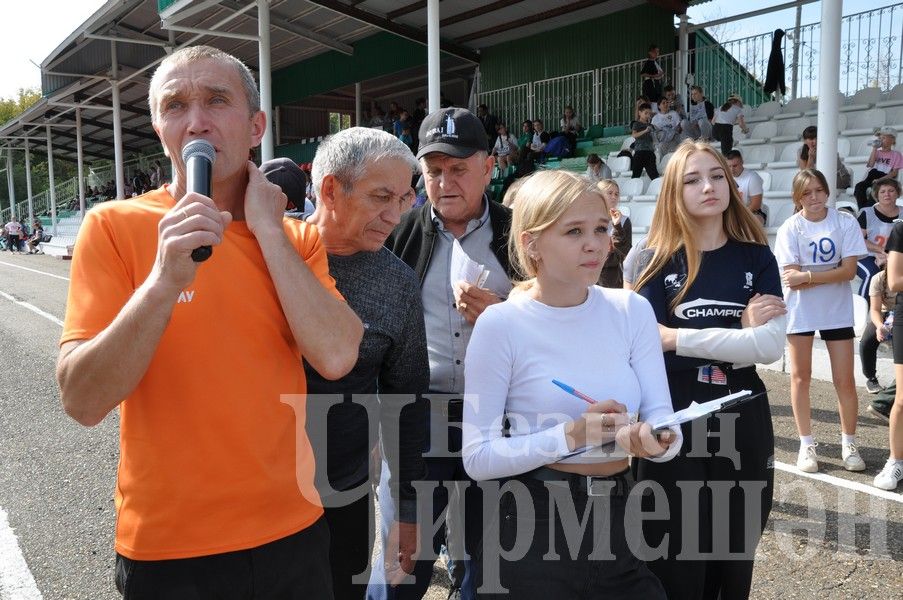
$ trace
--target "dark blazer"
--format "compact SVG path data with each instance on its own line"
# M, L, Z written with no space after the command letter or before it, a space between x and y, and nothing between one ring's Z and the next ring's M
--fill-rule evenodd
M397 256L414 270L422 286L429 264L438 231L431 218L431 205L428 201L421 206L413 209L403 215L400 222L386 241L385 245ZM488 202L489 210L489 219L493 234L490 248L509 277L513 276L512 269L508 259L507 243L511 224L511 210L484 195L484 202Z

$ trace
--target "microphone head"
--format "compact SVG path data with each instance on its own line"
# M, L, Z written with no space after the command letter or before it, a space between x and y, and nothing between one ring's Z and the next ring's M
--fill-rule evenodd
M216 152L214 147L209 141L202 139L194 139L186 144L183 148L181 154L183 162L187 163L189 158L198 157L206 158L212 166L216 158Z

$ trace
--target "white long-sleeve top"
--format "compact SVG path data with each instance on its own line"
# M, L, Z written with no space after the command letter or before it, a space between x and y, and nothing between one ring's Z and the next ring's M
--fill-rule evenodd
M642 421L673 413L656 320L648 301L631 291L591 286L585 302L575 307L559 308L543 304L524 294L512 295L506 302L488 307L476 323L466 354L462 453L465 468L472 478L482 480L518 475L551 463L600 463L623 459L625 454L608 446L569 457L564 425L582 415L588 404L556 387L551 381L555 378L598 400L614 399L622 403ZM678 438L658 461L668 460L680 450L680 428L674 428ZM506 437L503 426L506 417L510 426Z

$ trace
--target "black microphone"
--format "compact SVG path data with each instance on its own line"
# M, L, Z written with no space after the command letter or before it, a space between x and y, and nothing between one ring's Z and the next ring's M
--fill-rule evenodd
M187 192L195 192L208 197L211 195L211 183L212 167L216 159L216 151L211 143L203 139L196 139L187 143L183 148L181 155L186 168L187 183L186 181ZM212 254L212 247L208 245L199 247L193 250L191 256L195 262L202 262L208 259Z

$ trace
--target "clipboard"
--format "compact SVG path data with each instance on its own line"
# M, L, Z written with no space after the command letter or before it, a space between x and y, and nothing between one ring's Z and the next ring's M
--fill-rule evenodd
M679 425L699 418L706 417L720 410L724 410L763 396L764 393L753 394L751 390L742 390L713 400L702 403L693 402L686 408L658 418L653 421L648 421L653 430L653 435L670 429L670 427ZM561 458L564 459L583 454L591 450L597 450L615 446L615 441L598 446L589 446L577 449Z

